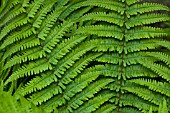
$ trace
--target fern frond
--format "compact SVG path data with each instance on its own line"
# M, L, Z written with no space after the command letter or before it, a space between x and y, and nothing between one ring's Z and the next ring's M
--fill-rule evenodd
M64 95L63 97L68 100L70 100L70 98L71 98L77 93L81 91L86 87L87 87L88 84L93 81L97 79L98 76L102 74L102 71L99 70L104 66L99 65L88 69L87 69L75 79L72 83L73 84L70 84L68 85L66 91L65 89Z
M8 23L9 23L10 20L18 15L23 13L27 11L22 7L21 8L21 4L18 4L18 5L13 8L15 9L12 9L9 13L8 15L8 13L2 18L4 19L0 21L0 27L4 26Z
M49 71L45 73L40 74L42 75L41 76L37 76L33 79L23 87L19 88L16 92L15 95L20 95L24 96L38 90L40 90L51 84L52 82L57 81L57 77L52 73Z
M13 73L5 83L5 84L9 84L8 83L17 79L25 76L29 76L35 74L37 74L46 70L51 69L52 69L52 67L50 63L45 60L47 59L41 59L36 62L30 62L27 66L23 66Z
M38 45L40 45L40 40L39 39L34 37L35 36L31 36L27 38L19 42L19 40L14 46L13 44L9 46L8 45L8 50L4 53L3 58L4 59L5 59L11 55L20 51L30 48L34 47ZM21 61L20 59L19 61Z
M2 1L2 7L0 9L0 19L2 20L3 17L15 6L20 3L22 2L19 0L9 0L7 1Z
M88 85L88 87L81 92L79 93L71 99L68 102L65 109L60 110L59 108L59 111L66 112L68 111L73 112L73 108L74 109L80 108L78 107L81 106L84 102L85 101L89 99L87 98L91 98L95 96L93 95L102 89L100 88L102 88L106 85L113 81L112 79L100 79L102 80L98 80L98 81ZM114 96L116 95L112 94L110 95Z
M71 48L72 48L81 42L87 37L85 36L84 36L76 35L78 36L70 37L70 39L66 39L63 41L55 48L54 49L48 57L50 58L49 61L50 63L55 64L59 61L56 60L58 60L68 53Z
M97 96L92 99L91 99L87 102L83 104L84 105L78 108L79 109L74 110L74 113L81 113L79 112L84 113L90 113L96 110L96 108L101 107L99 106L108 100L113 96L112 93L108 92L103 92L103 93Z
M109 37L113 37L117 39L122 40L123 34L121 34L122 30L119 28L115 26L111 26L101 25L90 25L92 26L87 26L79 28L76 32L78 34L82 34L80 33L87 34L95 35Z
M12 22L13 23L10 23L1 30L0 35L0 41L11 31L16 28L25 24L28 23L29 19L26 15L27 14L23 14L21 15L16 17Z
M71 19L76 19L80 18L85 14L90 11L93 7L94 6L87 6L89 7L82 8L80 12L80 10L76 11L74 11L74 12L70 14L68 18Z
M107 104L104 106L102 106L95 111L93 112L96 113L108 113L113 111L113 110L117 107L111 104Z
M16 92L21 92L20 94L24 96L25 95L34 91L40 90L44 88L54 82L59 82L57 83L58 85L63 84L67 84L71 82L72 81L71 78L74 78L80 71L81 69L82 71L83 67L87 65L89 61L93 60L95 58L101 54L98 54L94 55L89 55L85 56L83 59L81 59L77 62L67 71L66 72L63 76L64 77L60 80L57 80L60 78L58 78L54 75L55 74L49 71L47 73L43 73L40 78L39 76L38 76L32 80L24 87L20 89ZM90 70L89 70L87 71L92 71Z
M127 11L126 13L128 18L129 17L132 15L142 14L148 12L159 10L163 10L170 11L168 7L161 4L155 3L145 3L141 4L135 4L130 7Z
M39 108L31 103L23 97L19 96L21 97L18 99L14 96L10 95L10 93L8 92L2 91L1 89L0 94L0 100L1 98L0 105L0 112L3 113L14 113L12 112L21 113L35 113L37 112L42 113L46 113L43 109ZM2 85L1 88L3 89Z
M148 40L146 38L146 40L132 41L126 44L125 48L124 49L124 50L126 54L129 53L134 52L138 52L144 50L149 50L158 48L162 45L164 46L168 46L169 45L165 45L161 44L161 42L165 42L166 43L165 41L160 40L156 39L152 39ZM168 41L167 44L168 43L169 43Z
M116 1L108 0L96 0L90 1L92 0L86 0L86 1L73 4L72 4L62 13L60 17L61 19L65 19L70 13L79 8L86 6L96 6L112 10L119 12L121 12L122 15L124 10L123 8L123 4L120 3Z
M170 59L169 61L170 57L168 54L161 52L145 52L141 54L146 55L154 57L158 59L163 62L170 67Z
M35 15L37 11L43 3L44 0L38 0L31 3L33 4L29 5L29 8L27 10L28 14L28 17L32 17L32 19Z
M159 82L155 80L145 79L133 79L135 80L131 80L129 81L140 85L146 86L150 89L157 92L161 93L165 95L170 96L170 88L169 90L170 84L162 82Z
M129 84L127 88L127 86L125 86L122 88L129 92L133 93L142 98L145 100L146 100L156 105L160 105L158 104L163 100L163 96L160 94L152 91L143 87L138 86L134 84Z
M136 110L138 109L127 107L125 107L121 109L121 112L124 113L142 113L142 111ZM117 112L116 110L115 112Z
M160 103L158 113L168 113L167 103L165 99L164 98L163 103Z
M65 88L64 84L68 84L73 81L72 79L76 77L78 74L79 72L80 74L84 67L87 66L89 62L93 60L97 57L101 55L102 54L98 54L99 53L95 54L90 54L85 56L74 64L70 69L69 68L67 72L66 70L66 72L63 77L63 78L59 80L58 85L60 85L64 90ZM97 71L98 68L96 66L93 70L93 68L90 70L91 69L87 70L93 72L94 70L98 72L95 73L99 73L97 74L102 73ZM91 73L88 73L89 76ZM101 70L101 67L100 68Z
M170 81L170 75L169 77L170 72L168 67L167 69L167 67L156 63L148 62L140 62L142 65L150 69L156 73L161 77L167 80L168 81Z
M22 98L26 97L28 101L23 103L28 105L27 110L19 109L18 112L33 112L32 107L38 106L49 113L54 112L56 108L60 113L78 113L82 112L88 113L97 112L106 113L110 112L117 113L131 113L162 112L168 112L170 99L169 83L170 79L170 52L170 42L168 38L170 29L163 26L157 27L152 27L162 22L166 22L170 19L167 13L162 14L156 11L170 11L168 7L155 3L142 3L141 0L2 0L0 7L0 77L6 85L0 90L5 90L11 93L16 99L12 99L15 105L10 107L22 106ZM6 104L0 106L0 110L4 105L7 106ZM13 111L17 111L18 107Z
M42 42L43 48L44 50L48 52L52 52L51 51L56 45L60 40L59 39L63 37L61 36L63 36L65 32L69 30L69 26L70 28L73 24L73 22L67 21L65 22L60 26L58 26L52 31L52 35L51 33L50 35L44 42L43 44Z
M58 18L58 17L65 8L63 7L58 9L57 9L52 12L51 11L51 15L50 13L48 17L47 15L47 17L44 21L46 22L43 22L41 26L38 34L38 38L43 39L41 40L45 40L45 38L46 38L48 33L49 33L51 29L54 25Z
M127 35L125 35L125 40L127 41L137 39L148 38L152 38L166 36L168 35L166 31L161 28L149 27L144 26L144 27L137 28L131 29L127 31Z
M137 108L143 110L141 111L146 111L150 109L150 107L151 103L145 100L144 100L141 98L135 95L129 94L125 94L122 96L122 100L120 104L122 105L120 106L130 106L134 108L136 107ZM157 111L158 110L158 106L153 104L152 103L152 107L153 111Z
M77 48L73 51L67 55L67 56L62 59L57 63L56 67L59 67L53 72L60 78L63 73L64 75L64 72L74 64L76 60L80 59L81 56L85 54L85 53L93 48L94 48L95 45L92 45L92 43L84 43L80 46L83 46L79 48L79 46L77 46Z
M54 4L54 2L51 2L50 4L43 6L41 10L35 15L35 20L33 20L34 22L33 23L33 27L40 28L40 26L43 21L43 20L47 14L47 13L51 11L51 9Z
M35 29L29 26L27 26L21 29L23 30L20 32L16 32L18 33L11 34L11 36L10 36L5 40L4 41L1 46L0 49L0 50L15 42L18 41L19 41L26 38L27 37L28 37L34 33L36 32Z
M143 66L137 65L132 65L125 68L125 75L123 75L127 78L142 77L150 77L154 78L155 77L159 77L159 75L158 75L151 70L147 70L149 69Z
M102 52L111 51L109 52L114 51L120 53L123 51L121 42L117 40L113 39L97 39L95 43L97 43L94 45L98 45L92 50L95 51Z
M130 53L124 56L125 62L124 60L123 64L125 67L129 65L136 64L138 63L138 61L146 60L151 61L155 61L157 60L152 57L144 55L143 54L138 52L139 53L131 53L130 55ZM100 62L106 62L104 63L108 62L107 63L117 64L121 65L122 62L121 55L117 53L107 53L98 58L96 60Z
M141 15L138 15L134 17L132 17L127 21L126 26L128 29L132 27L138 26L141 25L151 24L154 23L161 22L169 20L169 15L165 14L145 14Z
M62 88L55 83L53 83L51 84L47 87L41 90L41 92L37 92L30 96L30 98L28 100L35 105L39 105L37 104L41 105L44 101L45 103L52 98L53 101L53 98L57 95L58 97L58 95L63 93L63 92Z
M116 13L110 13L106 14L106 12L97 12L95 13L89 13L85 15L80 18L80 21L91 20L104 21L114 24L121 26L123 26L123 17Z
M62 80L58 80L60 81L58 83L54 83L50 84L51 85L47 87L42 90L40 91L42 92L38 92L34 94L30 97L30 101L35 104L37 105L38 103L41 104L41 103L46 101L53 97L55 95L63 93L63 98L68 99L74 95L74 93L76 93L80 91L85 87L87 86L87 84L91 82L91 81L96 79L99 75L99 73L94 73L97 74L92 77L89 77L89 75L87 80L87 74L83 74L83 76L81 75L82 76L81 81L83 78L83 81L82 82L78 81L74 84L74 83L70 85L72 86L67 86L67 90L66 87L62 82ZM50 93L45 93L45 92L49 92ZM77 87L78 86L80 87Z
M46 55L45 51L41 49L38 47L37 47L33 49L31 48L32 49L27 49L19 54L18 54L14 56L5 64L4 69L6 69L14 65L28 61L35 60L39 58L45 57Z

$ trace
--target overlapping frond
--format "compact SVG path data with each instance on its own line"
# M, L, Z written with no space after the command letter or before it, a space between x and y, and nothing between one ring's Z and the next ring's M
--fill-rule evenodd
M169 37L169 28L159 27L154 27L156 23L166 22L170 20L169 14L163 13L156 13L157 10L170 11L168 7L157 3L141 3L141 0L3 0L0 9L0 78L5 84L4 89L8 90L10 85L13 89L11 91L15 97L19 98L23 96L29 101L24 102L29 105L29 111L33 103L49 113L54 112L57 108L59 113L111 113L140 113L165 112L170 111L170 107L165 105L170 103L170 52L170 41L165 37ZM17 103L13 103L17 110Z
M11 113L15 112L20 113L26 112L24 113L35 113L37 112L42 113L46 113L43 109L39 108L31 103L23 97L21 95L19 99L14 96L11 95L10 92L3 91L4 86L1 84L3 86L0 86L0 111L2 113Z

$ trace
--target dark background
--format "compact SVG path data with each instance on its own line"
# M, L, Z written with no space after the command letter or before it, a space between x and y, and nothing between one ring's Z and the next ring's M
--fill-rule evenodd
M141 0L144 1L151 2L155 2L160 3L166 5L170 7L170 0Z

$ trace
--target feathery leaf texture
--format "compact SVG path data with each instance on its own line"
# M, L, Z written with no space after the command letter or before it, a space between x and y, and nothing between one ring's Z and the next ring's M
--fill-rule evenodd
M166 13L160 13L156 11L170 12L169 7L156 3L145 3L140 0L1 0L0 11L0 79L4 84L0 97L8 101L0 101L0 110L5 110L10 112L10 108L18 112L30 112L65 113L149 113L155 112L162 113L168 113L170 110L170 86L170 54L169 27L166 22L170 21L170 16ZM168 27L155 27L155 25L163 22ZM10 91L11 95L3 91L3 90ZM9 104L9 108L5 106ZM30 106L26 107L27 103ZM23 107L20 110L19 106Z

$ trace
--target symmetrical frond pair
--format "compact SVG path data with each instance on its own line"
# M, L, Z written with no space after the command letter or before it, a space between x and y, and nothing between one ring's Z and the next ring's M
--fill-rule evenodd
M93 112L98 113L131 113L152 112L170 111L170 107L165 105L170 105L169 79L170 81L170 41L165 37L169 37L168 28L153 27L155 23L165 22L170 20L169 15L154 12L160 10L169 11L169 7L155 3L143 3L138 0L48 0L3 0L0 10L0 39L0 78L5 84L4 90L8 90L11 85L13 95L18 98L23 96L33 104L43 109L47 112L54 112L57 108L59 113L68 113L72 112L77 113L89 113Z

